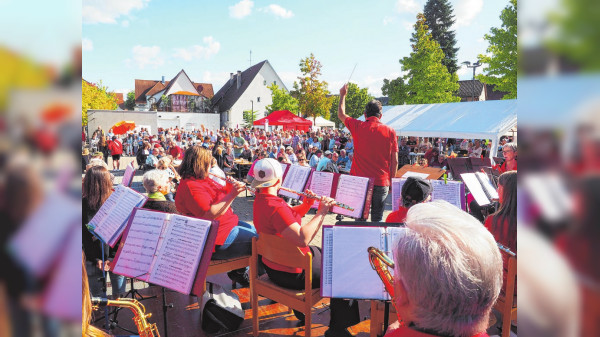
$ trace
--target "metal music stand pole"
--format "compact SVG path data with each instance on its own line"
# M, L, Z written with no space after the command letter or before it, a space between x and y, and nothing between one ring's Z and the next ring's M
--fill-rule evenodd
M162 287L162 291L163 311L164 333L164 337L168 337L168 323L167 312L169 308L173 308L174 307L173 303L168 303L167 305L166 298L166 291L165 287Z

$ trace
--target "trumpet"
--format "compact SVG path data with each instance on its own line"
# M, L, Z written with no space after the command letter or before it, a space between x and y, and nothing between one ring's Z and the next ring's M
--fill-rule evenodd
M150 324L148 321L152 314L150 313L146 314L144 305L135 299L125 298L120 298L116 300L111 300L104 298L92 297L91 301L96 311L101 306L111 306L129 308L133 312L134 316L133 320L137 328L140 337L160 337L156 324L157 323Z
M389 294L392 299L394 296L394 279L390 272L388 268L394 268L394 263L392 259L391 259L380 250L374 247L369 247L367 250L369 254L369 260L372 267L375 270L382 281L386 290Z
M306 197L306 198L319 200L322 198L319 196L313 196L303 192L299 192L285 187L280 186L279 189L292 193L302 196ZM229 177L223 177L209 172L208 174L212 176L226 181L231 184L236 181ZM351 211L355 209L350 206L336 201L335 206ZM245 189L249 191L251 194L256 195L256 189L245 185Z

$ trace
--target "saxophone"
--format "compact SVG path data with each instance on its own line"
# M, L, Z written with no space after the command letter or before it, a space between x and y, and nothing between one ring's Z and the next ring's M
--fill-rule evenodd
M93 297L91 300L95 310L102 306L111 306L129 308L134 314L133 320L136 325L140 337L160 337L156 324L157 323L152 324L148 323L148 318L150 318L152 314L150 313L146 314L144 305L135 299L125 298L120 298L116 300L111 300L104 298Z

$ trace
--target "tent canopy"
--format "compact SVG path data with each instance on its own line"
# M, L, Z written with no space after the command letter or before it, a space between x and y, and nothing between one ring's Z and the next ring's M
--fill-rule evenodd
M335 127L335 123L320 116L317 116L315 120L315 126L318 127Z
M292 129L306 131L312 126L312 121L297 116L288 110L282 110L280 111L275 111L268 115L268 116L258 120L254 121L253 125L265 125L268 119L268 125L275 126L283 126L284 130L288 130Z
M497 100L493 101L464 102L414 105L404 105L384 107L381 122L393 128L399 136L432 137L450 138L491 139L495 145L501 136L517 125L517 105L516 100ZM496 147L492 146L492 151L495 156ZM365 120L362 115L359 120Z

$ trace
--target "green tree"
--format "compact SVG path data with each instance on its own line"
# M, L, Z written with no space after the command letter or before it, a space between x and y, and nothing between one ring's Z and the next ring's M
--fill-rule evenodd
M170 107L171 103L171 99L170 96L167 96L163 94L161 97L160 102L160 107L162 110L160 111L168 111Z
M258 111L254 110L246 110L244 111L243 112L243 117L244 123L245 121L244 127L248 128L252 128L253 126L253 122L257 120L258 119L257 114Z
M424 7L424 15L431 34L432 38L438 42L444 54L442 64L446 66L451 74L455 74L458 68L457 61L457 53L459 49L456 45L455 31L451 29L455 21L452 6L448 0L428 0Z
M108 92L106 87L102 85L102 81L98 84L92 84L82 79L82 124L83 126L87 125L88 120L87 115L87 111L91 109L114 110L118 108L116 101L116 94Z
M485 34L484 39L489 42L486 55L482 54L478 55L479 62L488 65L484 70L485 74L478 75L477 78L483 83L496 85L494 91L503 91L508 93L502 99L513 99L517 98L517 16L517 0L510 0L510 4L502 10L500 17L502 21L501 28L492 27L489 34Z
M408 96L406 85L401 76L393 80L383 79L383 85L381 89L383 95L389 97L389 105L401 105L405 104Z
M374 98L373 96L368 93L368 88L360 88L356 83L349 83L346 99L346 114L351 117L356 118L363 116L366 104ZM330 110L330 120L335 123L337 127L341 127L343 124L338 118L337 113L339 105L339 96L332 96L332 102Z
M125 108L128 110L134 110L135 106L135 95L134 91L131 91L127 93L127 97L125 103Z
M274 111L288 110L296 114L298 114L299 109L298 104L298 100L290 95L285 89L280 87L273 83L269 86L267 88L271 90L272 104L265 107L268 115Z
M313 117L313 121L318 116L329 117L329 112L333 98L329 96L328 86L327 82L317 79L321 74L322 65L311 52L311 55L301 60L299 64L302 75L298 77L299 82L294 82L295 95L298 100L299 111L306 116Z
M437 103L456 102L461 99L453 94L459 89L458 75L449 73L447 67L442 64L444 54L439 45L432 37L425 22L425 18L423 14L418 14L414 32L411 39L412 45L412 51L409 57L405 57L400 60L402 66L402 70L408 73L405 77L407 80L406 88L408 92L408 97L406 101L409 104L418 104Z

